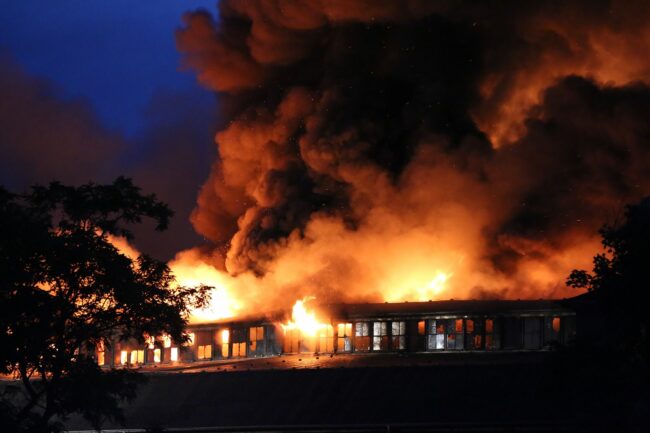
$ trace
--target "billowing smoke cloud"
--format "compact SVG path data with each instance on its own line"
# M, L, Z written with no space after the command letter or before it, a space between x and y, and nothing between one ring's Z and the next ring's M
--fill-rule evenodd
M199 196L192 220L197 231L216 243L217 249L209 254L186 252L182 257L206 261L231 274L240 299L288 302L305 293L336 300L495 296L514 297L563 296L571 293L562 283L572 267L587 266L598 244L596 230L625 203L650 192L649 162L650 58L649 10L646 3L616 2L479 3L415 1L259 1L220 1L218 22L203 10L188 14L177 36L178 46L204 86L220 93L226 124L216 137L219 156ZM436 285L442 275L451 276L443 294Z

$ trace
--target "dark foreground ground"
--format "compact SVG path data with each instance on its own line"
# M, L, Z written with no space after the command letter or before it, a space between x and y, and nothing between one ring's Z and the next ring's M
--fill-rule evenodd
M191 369L146 373L150 381L140 388L137 399L125 408L126 428L150 429L209 428L203 431L289 431L293 425L295 431L453 431L457 432L518 431L600 431L604 432L647 431L650 404L628 389L604 370L589 371L572 361L557 360L557 355L547 353L481 354L387 355L353 355L329 357L289 356L248 361L205 364ZM81 419L71 419L65 424L69 430L83 430L91 428ZM121 428L107 423L106 428Z

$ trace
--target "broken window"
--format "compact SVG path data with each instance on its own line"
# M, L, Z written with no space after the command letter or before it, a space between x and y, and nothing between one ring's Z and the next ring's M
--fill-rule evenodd
M445 324L444 320L428 320L429 326L427 330L427 350L445 350Z
M356 322L355 325L355 350L360 351L369 351L370 349L369 322Z
M350 352L352 349L352 323L339 323L337 327L338 334L337 335L337 351L342 352Z
M465 319L465 325L466 335L465 342L467 350L478 350L483 349L484 337L483 339L485 325L485 321L481 319Z
M176 347L172 347L170 353L170 358L171 362L177 362L178 360L178 348Z
M128 362L128 353L126 350L122 350L120 353L120 364L122 365L126 365Z
M388 350L388 345L389 341L388 334L387 322L373 322L373 350L376 351L384 350Z
M464 348L463 319L450 319L447 324L446 345L446 350L461 350Z
M330 325L325 325L319 329L318 333L319 341L319 346L318 351L324 353L330 353L334 352L334 336L333 327Z
M206 345L199 345L198 348L198 356L197 356L199 360L210 359L212 358L212 346L213 345L210 344Z
M161 349L159 348L155 348L153 351L153 362L156 363L160 363L161 361Z
M406 321L395 321L391 323L392 346L392 350L402 350L406 349L405 339L406 333Z

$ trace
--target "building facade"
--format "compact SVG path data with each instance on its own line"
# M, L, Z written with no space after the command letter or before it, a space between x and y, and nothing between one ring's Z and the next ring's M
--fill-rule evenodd
M164 336L147 339L144 344L131 341L116 341L98 348L96 353L98 364L108 367L133 367L181 364L273 356L292 353L313 353L326 354L349 353L431 353L469 351L538 351L547 350L558 344L567 344L574 339L576 331L576 314L565 301L511 301L499 300L477 301L451 301L369 304L341 304L322 306L317 309L322 325L314 332L307 334L299 329L282 326L290 317L283 313L259 317L188 325L190 341L180 347Z

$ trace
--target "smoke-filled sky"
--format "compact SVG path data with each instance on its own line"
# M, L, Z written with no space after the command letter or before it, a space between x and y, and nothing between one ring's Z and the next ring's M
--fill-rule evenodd
M182 71L173 33L182 24L181 16L186 10L199 7L214 8L214 0L65 0L53 2L34 0L3 0L0 10L0 183L13 190L22 190L33 183L46 183L55 179L69 183L106 182L122 174L134 177L136 183L149 192L155 192L176 211L170 231L161 234L141 229L138 238L140 248L162 258L169 258L177 251L203 241L194 232L189 222L189 215L195 203L196 191L207 175L214 153L212 143L216 125L215 97L198 86L191 71Z
M177 255L177 269L208 266L239 301L287 303L307 294L330 300L412 300L436 297L534 297L571 295L563 283L571 268L588 266L598 247L597 228L616 217L622 206L650 193L650 4L642 1L605 1L479 2L415 0L222 0L218 5L185 14L175 38L183 67L191 69L204 92L218 95L214 108L187 93L158 95L149 102L151 117L139 127L147 144L134 147L127 122L122 133L107 131L111 116L98 119L84 103L44 95L33 77L5 59L2 79L16 105L27 107L21 121L37 120L38 127L0 132L0 141L14 159L12 179L26 172L47 172L60 152L47 138L53 136L85 166L116 172L104 162L119 154L118 169L134 154L140 160L152 188L171 189L177 181L203 185L184 198L196 204L190 218L195 231L209 243ZM212 158L196 151L211 120L216 130ZM13 109L0 113L0 122L16 124ZM53 165L72 169L77 162L64 158ZM144 83L155 77L155 73L132 76ZM74 119L75 129L59 127ZM178 120L178 133L166 130ZM153 19L159 3L150 4ZM124 94L137 90L125 84Z

